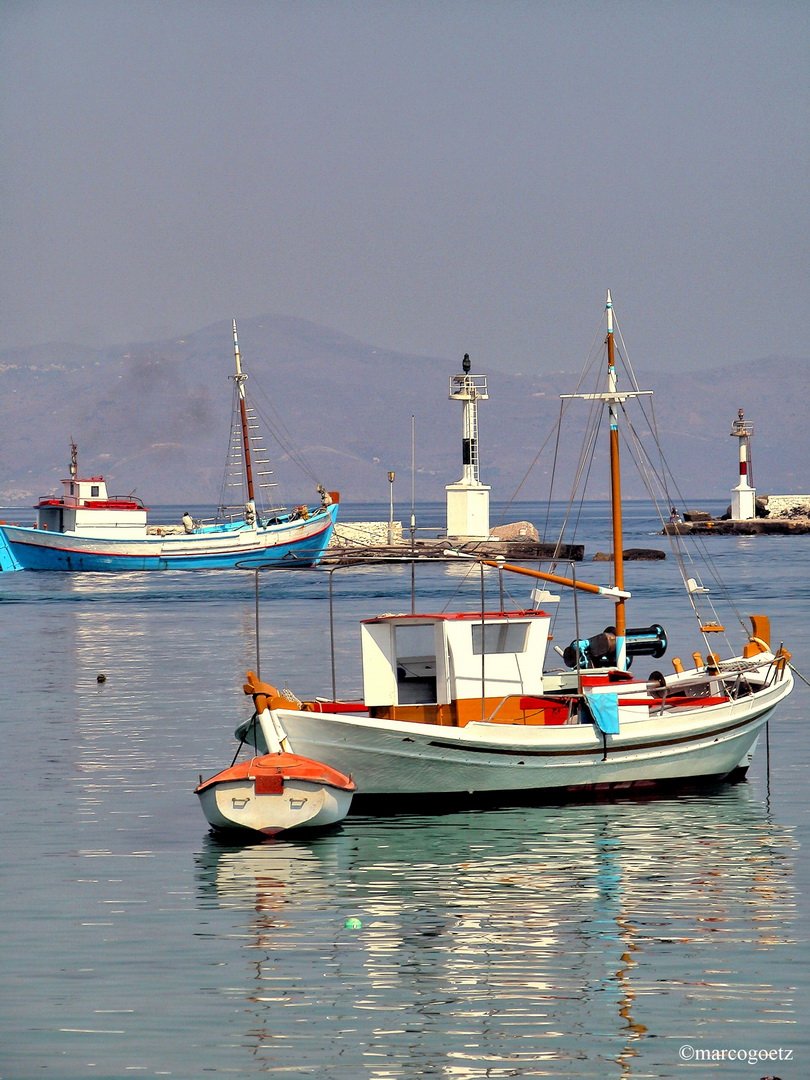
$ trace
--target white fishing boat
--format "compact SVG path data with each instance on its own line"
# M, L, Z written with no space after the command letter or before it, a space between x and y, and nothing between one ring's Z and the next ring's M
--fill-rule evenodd
M237 503L223 501L215 521L194 520L188 513L176 524L148 524L148 509L136 496L110 496L102 475L79 478L76 445L72 443L69 477L62 481L62 495L42 498L36 506L37 516L33 528L0 522L0 570L119 571L177 569L216 569L294 560L308 566L318 561L329 542L338 511L339 496L318 484L318 503L285 509L274 506L269 496L272 488L265 447L261 445L254 416L248 404L236 324L232 322L235 365L230 459L224 487L239 489L240 498Z
M376 799L397 810L413 797L433 805L469 796L495 798L628 793L737 779L746 774L759 736L771 712L793 689L789 652L771 645L769 620L759 613L741 621L743 642L724 660L715 641L726 632L715 616L714 602L689 562L678 559L701 645L686 664L675 656L671 672L630 670L634 661L660 661L668 646L666 631L658 623L640 628L627 627L622 531L619 424L626 403L648 392L618 389L613 309L608 293L603 390L565 397L568 402L582 398L608 410L609 426L613 555L611 585L594 585L569 576L481 559L482 565L542 580L547 588L522 610L485 610L484 598L476 612L386 614L361 623L363 692L361 701L276 698L249 731L246 724L237 732L263 753L281 728L294 752L324 760L357 780L359 800ZM614 605L612 625L588 637L579 633L566 649L549 648L552 604L561 598L546 591L552 583L574 597L602 595Z
M275 725L270 707L279 693L275 688L260 681L253 672L249 672L245 692L253 696L255 711L247 730L259 722L262 726L268 752L238 763L234 760L230 767L199 783L195 790L209 824L216 830L257 833L269 836L300 830L321 830L339 823L348 815L355 789L353 779L324 764L290 752L284 732Z

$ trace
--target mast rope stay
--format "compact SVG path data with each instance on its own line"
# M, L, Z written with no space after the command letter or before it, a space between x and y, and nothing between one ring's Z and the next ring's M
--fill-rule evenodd
M301 448L295 443L293 434L290 432L266 391L259 387L254 391L251 400L252 406L271 436L285 455L304 473L317 485L320 478L311 465ZM257 402L257 398L261 398L261 407Z
M666 535L695 616L700 626L713 622L720 623L713 600L707 591L702 590L701 573L698 562L680 535L676 533L667 533L664 527L667 519L662 506L672 505L671 494L666 482L667 475L672 477L658 434L653 402L651 398L649 417L642 402L642 410L655 444L661 463L660 471L656 466L644 445L643 439L627 412L623 409L626 422L622 430L623 442L635 464L639 475L646 488L661 525L661 531ZM708 556L704 538L693 536L688 539L696 542L697 549L703 556L701 562L724 601L730 608L744 633L748 633L746 622L733 600L731 595ZM698 595L711 612L711 620L702 614L697 603ZM699 586L695 589L688 586L691 579ZM703 633L708 648L714 648ZM726 636L726 645L732 650L731 643Z
M230 377L233 381L231 426L218 510L221 514L231 510L241 510L250 499L246 483L244 463L245 438L254 463L256 478L254 496L262 514L282 512L287 508L269 456L268 446L264 444L266 437L271 436L283 456L293 464L317 486L320 480L267 394L260 386L252 385L250 394L246 386L247 374ZM271 488L279 488L279 497L271 497L268 493ZM243 429L242 406L245 411L246 436ZM234 489L240 489L241 495L235 500L233 494Z

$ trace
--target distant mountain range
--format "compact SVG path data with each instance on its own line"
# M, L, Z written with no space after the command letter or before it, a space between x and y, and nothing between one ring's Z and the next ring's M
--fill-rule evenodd
M230 427L232 348L230 325L223 321L179 339L98 349L58 343L0 352L0 504L23 506L56 489L67 472L70 438L78 442L80 473L104 475L112 494L136 492L147 504L215 504L219 501ZM240 347L250 379L270 398L291 440L312 468L309 476L299 473L282 448L268 444L286 504L314 498L315 479L340 492L350 518L352 504L388 501L387 470L395 470L398 517L410 503L412 415L415 429L416 499L443 500L445 485L461 478L461 405L448 399L449 376L461 370L461 359L413 357L370 346L322 326L295 318L275 315L239 321ZM711 499L722 512L737 478L737 443L728 436L740 406L756 427L752 447L754 482L760 494L806 493L810 487L810 360L772 358L703 372L637 373L640 385L653 390L659 435L684 501ZM492 500L547 498L555 441L546 442L559 413L559 394L573 392L576 373L507 374L489 371L489 400L480 404L481 479L492 486ZM606 469L594 465L593 499L609 495ZM562 470L569 473L579 454L579 445L560 448ZM624 491L630 497L643 497L642 485L628 477ZM487 368L473 360L473 372Z

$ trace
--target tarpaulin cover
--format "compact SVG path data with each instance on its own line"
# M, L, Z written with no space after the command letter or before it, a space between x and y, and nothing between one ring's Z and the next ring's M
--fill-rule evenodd
M599 693L586 695L586 703L594 720L601 731L607 734L619 734L619 729L618 695L609 693Z

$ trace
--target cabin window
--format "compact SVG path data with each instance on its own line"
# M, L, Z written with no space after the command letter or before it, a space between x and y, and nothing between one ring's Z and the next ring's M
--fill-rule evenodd
M99 485L91 485L91 498L99 498Z
M478 623L472 626L473 655L490 654L521 653L526 650L529 623L516 623L482 624Z

